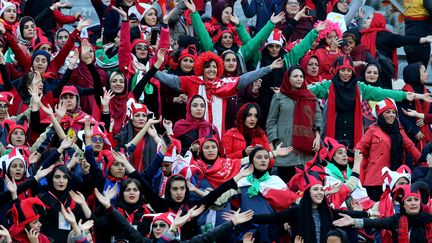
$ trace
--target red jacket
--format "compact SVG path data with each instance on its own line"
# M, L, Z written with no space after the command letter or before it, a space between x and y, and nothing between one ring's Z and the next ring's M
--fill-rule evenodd
M391 141L389 135L384 132L378 125L371 125L360 141L357 143L356 148L360 150L363 155L363 161L361 167L360 179L363 186L380 186L383 184L383 180L381 176L381 171L383 167L390 167L391 151ZM417 149L412 141L408 137L402 128L400 128L400 132L403 138L403 144L404 152L413 156L414 161L416 161L420 158L421 154Z
M222 138L222 146L225 150L225 155L226 153L227 158L234 159L239 159L243 158L243 150L247 147L245 139L242 133L236 128L232 128L225 133ZM250 146L254 146L258 144L264 147L268 151L270 151L270 148L266 134L265 133L259 137L254 137L252 138Z

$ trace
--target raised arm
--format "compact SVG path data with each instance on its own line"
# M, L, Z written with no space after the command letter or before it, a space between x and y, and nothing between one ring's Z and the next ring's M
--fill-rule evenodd
M284 63L283 62L281 58L277 58L273 63L266 67L261 68L250 72L248 72L240 76L239 81L237 86L237 90L240 90L247 87L249 84L259 79L269 73L274 69L278 69L282 68Z
M196 36L200 41L202 49L202 51L209 51L213 50L214 45L210 36L205 27L203 22L202 22L201 18L196 10L195 4L186 0L184 2L186 6L192 13L191 15L192 23Z

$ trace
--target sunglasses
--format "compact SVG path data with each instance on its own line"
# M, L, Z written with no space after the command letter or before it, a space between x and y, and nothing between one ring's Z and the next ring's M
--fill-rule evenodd
M0 105L0 109L7 110L8 109L8 105L4 104L5 105Z
M138 45L140 44L136 45L136 49L139 50L148 50L148 46L146 45Z
M156 228L161 227L159 228L164 228L168 226L166 223L162 223L156 224L156 223L152 225L152 228Z
M95 143L99 143L97 142L102 143L104 142L104 139L101 137L92 137L91 140L91 142Z

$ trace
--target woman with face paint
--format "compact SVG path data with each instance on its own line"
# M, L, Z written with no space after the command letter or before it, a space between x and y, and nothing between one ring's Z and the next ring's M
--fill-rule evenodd
M397 108L393 100L387 98L377 103L374 114L377 116L377 124L371 125L356 147L364 154L364 160L362 166L362 173L361 177L362 183L368 191L368 195L375 201L378 201L382 193L382 178L376 176L385 167L395 170L404 164L404 158L407 153L411 155L415 162L420 158L421 154L415 147L413 143L408 137L402 128L399 124L398 117Z

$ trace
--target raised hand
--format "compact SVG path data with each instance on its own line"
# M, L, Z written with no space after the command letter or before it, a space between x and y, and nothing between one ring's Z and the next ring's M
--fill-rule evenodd
M183 0L183 1L185 5L192 13L196 12L196 7L193 1L191 0Z
M203 205L202 205L199 207L195 206L191 208L188 212L188 213L191 219L192 218L199 216L205 209L205 206Z
M343 184L341 183L337 183L333 185L332 185L330 190L328 191L326 191L326 195L329 195L334 194L338 192L339 192L342 187Z
M270 67L272 70L275 69L279 69L283 67L284 65L284 60L283 62L282 58L279 57L278 59L274 60L272 64L271 63Z
M117 182L114 186L110 187L109 187L103 192L104 196L108 198L109 200L114 199L118 192L118 186Z
M234 180L237 182L242 178L246 177L253 173L254 169L253 165L252 164L246 167L243 167L241 168L239 173L234 177Z
M307 12L307 10L310 10L310 8L306 6L304 6L294 17L294 19L298 21L300 18L304 17L308 17Z
M88 231L90 229L94 226L94 221L92 220L88 220L84 223L83 224L81 218L78 223L78 225L81 231L84 232Z
M262 84L262 79L259 79L253 82L252 93L258 93L260 88L261 88Z
M167 51L165 48L160 48L158 51L157 55L158 61L159 61L163 62L165 59L165 58Z
M285 14L283 11L278 14L276 16L275 13L272 13L272 15L270 19L271 22L276 25L277 24L283 21L284 19L285 21Z
M71 196L72 200L74 200L77 204L81 205L86 204L86 201L84 195L80 192L79 191L75 192L71 190L70 192L69 190L69 195Z
M234 14L230 14L230 22L236 26L240 23L240 21L238 17Z
M303 238L299 235L298 234L295 238L294 243L304 243L304 242Z
M117 7L113 5L112 8L113 9L121 16L123 20L127 20L128 19L128 15L121 7Z
M236 211L231 210L231 213L223 213L222 217L226 220L228 221L232 221L234 225L238 225L246 222L252 219L254 212L251 210L246 211L242 213L240 213L240 210L242 209L239 209Z
M12 242L9 231L8 232L7 228L2 225L0 225L0 237L5 237L3 238L7 241L5 242Z
M44 169L42 169L42 167L37 171L35 176L34 176L37 181L38 181L43 178L47 176L48 174L52 172L52 171L55 166L55 164L52 165Z
M67 209L62 205L61 207L61 211L64 216L65 219L71 224L77 223L76 222L76 218L74 214L70 208L69 206Z
M344 227L354 225L354 220L349 216L345 214L339 213L340 217L341 216L343 217L337 220L333 221L333 225L337 227Z
M90 118L88 114L85 118L84 133L86 138L91 138L93 135L93 131L90 125Z
M109 104L111 99L115 96L112 90L106 90L104 87L104 92L103 96L100 97L101 103L103 108L108 108L108 112L109 110Z
M62 151L62 152L66 149L70 148L74 143L71 138L67 136L68 137L64 138L60 145L59 149L63 150Z
M38 89L36 86L35 88L33 84L28 90L29 94L31 94L31 98L33 102L34 105L38 105L38 106L40 105L43 94L39 94Z
M317 27L316 25L315 30L319 32L326 29L328 27L328 23L323 21L319 22L318 21Z
M98 190L97 188L93 189L95 190L95 195L99 202L107 209L111 206L110 199L106 196L102 195Z
M63 118L67 111L67 106L66 102L65 102L62 100L60 100L60 104L57 104L55 107L55 112L58 118Z
M243 241L241 242L246 243L254 243L255 239L253 237L253 233L251 232L247 232L247 233L243 235Z
M78 23L76 28L79 32L80 31L84 28L90 26L92 24L92 20L90 19L81 19Z
M6 187L11 194L16 193L17 193L17 185L14 178L13 177L11 181L10 179L5 173Z
M77 48L73 51L73 56L69 58L69 64L68 68L72 70L75 69L77 63L79 59L79 52Z

